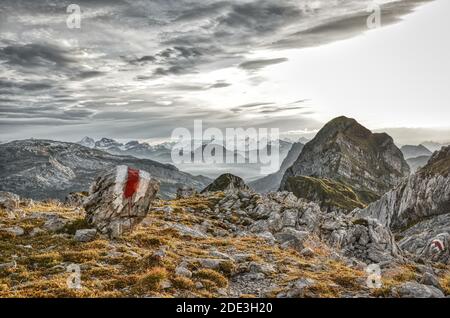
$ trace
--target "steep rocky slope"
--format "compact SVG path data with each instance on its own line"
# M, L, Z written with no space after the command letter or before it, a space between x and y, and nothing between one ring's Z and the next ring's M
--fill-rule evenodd
M361 210L356 210L355 214L377 218L381 222L395 231L400 231L425 220L440 215L450 213L450 145L438 152L434 153L428 164L395 188L384 195L379 201L375 202L365 209Z
M409 175L409 167L400 151L395 145L392 138L386 134L380 134L372 133L353 119L342 117L338 117L325 125L319 132L313 140L306 144L298 159L286 172L281 183L280 189L285 190L289 177L302 176L312 176L318 178L327 178L350 185L356 190L369 191L382 195Z
M298 142L293 144L286 157L283 161L281 166L279 170L275 173L254 181L249 183L249 186L256 191L261 193L265 193L269 192L276 191L280 186L281 181L287 169L292 166L299 156L304 146L303 143Z
M88 148L77 144L51 141L47 140L23 140L0 145L0 190L10 191L28 197L36 199L57 198L62 199L71 192L88 190L91 183L99 172L107 170L119 165L126 165L147 171L161 181L161 194L166 197L175 195L177 188L186 183L199 190L203 188L211 181L207 178L194 176L180 171L173 166L145 159L139 159L129 156L117 156L98 150Z

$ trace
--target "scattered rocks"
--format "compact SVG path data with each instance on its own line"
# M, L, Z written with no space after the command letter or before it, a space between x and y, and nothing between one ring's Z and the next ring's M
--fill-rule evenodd
M354 257L365 262L372 263L376 263L391 262L395 260L401 260L403 256L401 251L396 244L394 236L389 229L378 222L377 220L368 218L359 218L355 219L339 216L333 216L341 222L336 223L336 227L332 229L329 227L324 231L319 233L320 237L332 246L342 249L344 255L350 257Z
M0 191L0 208L9 211L15 210L15 209L19 208L20 201L20 197L17 195L13 193L9 192Z
M38 227L35 227L37 228L33 228L30 232L29 234L32 238L33 237L43 234L41 233L45 233L45 231Z
M184 266L180 265L175 269L175 274L178 276L186 277L187 278L191 278L193 273Z
M80 229L82 230L77 230L74 236L74 240L78 242L88 242L92 241L96 238L97 232L97 230L95 229Z
M390 230L375 219L359 217L355 218L353 216L335 212L323 212L317 204L295 197L292 193L284 192L270 193L264 196L243 190L226 193L225 197L217 204L216 215L225 221L240 225L235 229L228 226L229 231L241 236L248 231L255 235L265 238L269 245L276 241L284 248L291 248L301 252L304 248L304 242L312 235L319 238L333 247L341 249L346 257L353 257L368 263L377 263L391 261L396 259L401 260L403 256L395 241L394 237ZM237 222L232 212L234 208L242 212ZM243 223L245 219L250 219L250 221ZM249 199L244 202L244 198Z
M60 217L56 215L52 217L51 217L44 223L43 228L48 231L55 232L61 231L67 224L70 221L68 220Z
M394 295L398 297L405 298L441 298L445 297L442 291L433 286L429 286L425 285L415 282L411 281L412 282L407 282L403 284L399 287L394 289Z
M197 190L191 187L183 186L185 187L178 188L177 190L176 197L177 199L181 199L191 197L197 194Z
M270 264L265 263L251 262L248 266L248 272L255 274L262 273L260 274L268 275L275 274L277 271L275 266Z
M282 247L287 248L292 248L298 251L300 251L304 248L303 244L309 235L309 232L296 230L293 228L287 227L289 228L283 228L283 230L275 234L275 236L276 240L280 243Z
M17 265L16 261L11 261L13 262L1 263L0 264L0 270L5 270L13 268L15 268Z
M425 272L420 282L421 284L425 285L432 286L442 291L442 287L439 282L438 278L434 275L428 272Z
M229 260L223 259L215 259L207 258L203 258L201 259L197 259L197 260L200 264L202 267L210 269L220 269L222 264L225 264L230 261Z
M160 261L162 261L166 256L166 250L165 248L161 248L159 249L152 254L152 256L155 260Z
M304 248L304 249L300 251L300 255L307 258L313 257L315 254L315 253L311 248L307 247Z
M86 200L84 207L85 207L88 222L96 227L101 233L106 234L113 238L121 236L124 233L130 231L143 220L148 213L152 202L156 197L159 187L159 182L151 177L149 173L141 170L136 170L126 166L119 166L115 169L101 174L91 186L90 195Z
M277 298L302 298L308 295L308 288L312 286L316 283L313 279L305 278L301 278L303 279L300 279L290 283L286 289L286 290L277 294Z
M21 236L25 234L25 232L23 228L19 226L12 226L14 227L10 227L1 229L0 230L5 232L11 235L16 236Z
M200 282L196 282L195 285L196 289L203 289L204 287L204 285Z
M166 279L162 281L160 285L162 289L168 289L172 288L173 285L172 284L170 281L171 280Z
M84 203L84 202L89 195L89 193L87 192L72 192L66 197L65 202L66 205L76 207L82 207Z
M195 238L204 238L208 236L200 230L196 229L193 228L183 224L173 223L171 223L167 226L174 229L178 231L181 235L194 237Z

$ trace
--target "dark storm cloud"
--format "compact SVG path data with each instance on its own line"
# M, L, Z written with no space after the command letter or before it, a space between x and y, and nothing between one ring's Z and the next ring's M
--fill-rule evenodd
M250 32L255 36L269 32L272 32L302 16L302 12L299 6L294 3L287 1L284 3L280 1L271 1L264 0L245 3L237 3L232 6L230 11L218 19L218 25L215 34L218 35L228 35L229 30L240 30L244 33Z
M76 79L86 79L93 78L104 75L106 74L104 72L96 71L85 71L80 73L75 76Z
M15 90L19 89L29 91L33 91L49 89L53 86L49 83L41 82L26 82L22 83L13 81L3 80L0 79L0 94L4 93L4 94L8 92L11 93Z
M0 61L8 64L12 66L31 67L51 66L56 67L66 67L76 62L76 60L66 51L56 46L53 46L49 44L41 44L35 43L33 44L25 44L23 45L19 44L11 45L1 48L0 49Z
M225 9L230 7L230 3L226 1L221 1L213 3L207 3L205 4L201 3L193 8L188 8L180 13L178 17L175 20L175 22L188 21L194 21L200 19L210 18L210 17L221 13Z
M81 108L76 108L66 109L62 108L58 105L38 105L34 102L33 105L26 105L18 107L14 105L7 105L9 104L0 105L0 112L3 118L16 119L20 120L21 119L29 118L51 119L68 120L66 121L86 119L93 115L94 111L89 109Z

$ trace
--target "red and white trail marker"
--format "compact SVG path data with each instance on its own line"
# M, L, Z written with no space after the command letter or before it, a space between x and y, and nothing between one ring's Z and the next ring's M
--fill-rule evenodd
M144 196L148 188L151 177L150 174L144 171L135 169L125 166L118 166L116 169L116 175L115 188L114 190L116 198L114 202L117 207L122 207L124 204L124 200L128 200L130 204L132 204L137 201Z
M438 239L434 239L431 244L431 248L434 253L442 253L445 249L445 247L444 242Z

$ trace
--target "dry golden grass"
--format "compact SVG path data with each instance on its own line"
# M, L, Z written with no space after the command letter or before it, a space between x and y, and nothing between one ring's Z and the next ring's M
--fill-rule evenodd
M447 271L443 276L440 281L440 283L443 289L445 295L450 295L450 271Z
M173 287L177 289L192 290L195 288L195 284L191 279L184 277L176 277L172 279L172 281Z
M225 287L228 285L228 281L226 277L223 276L223 275L216 271L211 269L202 269L194 273L194 277L195 277L214 283L216 286L221 287Z
M166 279L168 275L167 271L165 268L157 267L151 269L142 275L139 279L137 286L141 292L144 291L157 291L160 289L162 281Z

